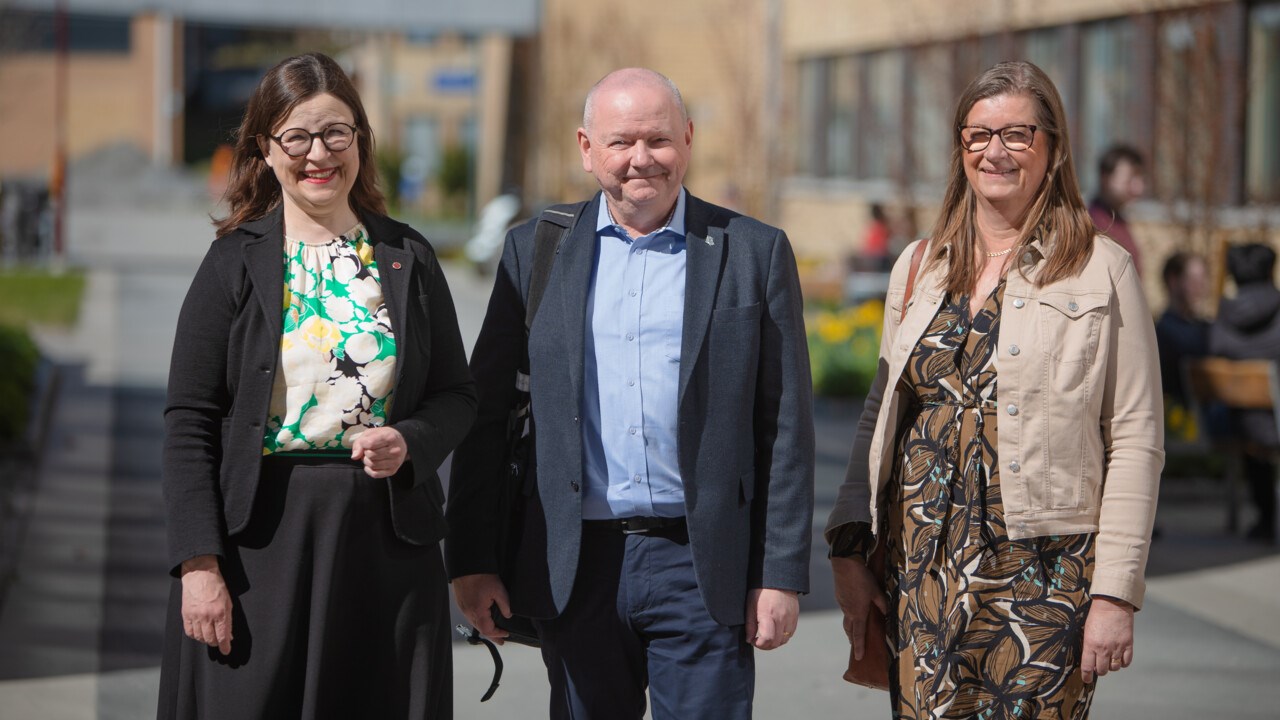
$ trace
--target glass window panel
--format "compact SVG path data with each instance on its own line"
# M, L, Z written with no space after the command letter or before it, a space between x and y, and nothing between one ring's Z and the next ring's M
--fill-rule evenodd
M1060 28L1046 28L1028 32L1025 39L1025 51L1026 59L1041 68L1054 83L1062 97L1064 106L1069 109L1073 108L1073 98L1069 96L1068 75L1068 58L1065 51L1064 31Z
M1085 28L1082 39L1081 68L1082 73L1081 136L1076 142L1079 152L1076 162L1085 194L1090 196L1097 192L1098 182L1096 165L1098 157L1109 147L1118 143L1134 144L1131 104L1135 82L1133 49L1135 37L1134 25L1126 19L1093 24Z
M1280 129L1280 2L1254 7L1250 21L1249 38L1249 76L1246 147L1246 186L1249 199L1255 202L1273 203L1280 202Z
M888 51L868 55L868 104L866 118L867 132L862 133L862 177L869 179L879 179L904 180L902 112L904 81L904 56L902 51Z
M819 141L821 137L824 112L826 101L826 59L808 59L800 62L799 95L799 106L796 127L795 162L798 175L821 176L825 170L821 155L823 143Z
M856 167L857 103L860 88L859 75L859 57L844 57L833 60L830 76L831 117L827 127L827 141L828 175L835 177L854 177Z
M952 53L947 46L932 46L917 51L914 70L908 78L912 107L910 141L913 163L911 175L914 182L945 183L953 145L951 122L957 99L950 82Z

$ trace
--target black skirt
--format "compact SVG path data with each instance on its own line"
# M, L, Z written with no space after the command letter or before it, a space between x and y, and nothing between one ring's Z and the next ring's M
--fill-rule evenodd
M221 568L233 601L233 643L229 656L185 636L181 618L181 582L173 581L165 632L158 719L241 720L299 718L451 719L452 715L452 675L447 582L438 545L412 546L397 538L392 528L386 480L369 478L358 464L339 458L267 458L263 460L263 474L249 527L229 539Z

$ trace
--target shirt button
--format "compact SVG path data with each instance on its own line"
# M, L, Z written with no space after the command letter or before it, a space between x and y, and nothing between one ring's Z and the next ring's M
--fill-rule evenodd
M1019 346L1015 345L1011 345L1008 350L1009 355L1016 356L1020 354L1020 350Z
M1074 301L1070 301L1068 305L1068 309L1073 312L1077 311L1079 308L1078 304Z
M1013 299L1013 306L1019 309L1023 308L1025 304L1024 300L1020 298Z
M632 341L634 339L634 335L631 333L627 333L625 337L628 341Z
M1021 467L1019 463L1015 459L1015 461L1010 462L1008 466L1011 471L1015 473L1019 472Z
M1022 262L1027 263L1031 263L1033 260L1033 255L1029 252L1027 252L1022 255Z
M632 290L628 292L629 296L634 297L638 294L637 293L635 290Z
M1018 413L1018 407L1014 404L1009 404L1006 409L1007 409L1007 413L1011 416L1016 416Z
M642 483L642 479L640 475L636 474L633 478L633 482L637 484L638 484Z
M633 380L628 380L628 383L627 383L629 387L634 387L635 383L635 380L631 379Z
M630 435L635 435L637 432L637 428L633 427L630 427L628 431Z

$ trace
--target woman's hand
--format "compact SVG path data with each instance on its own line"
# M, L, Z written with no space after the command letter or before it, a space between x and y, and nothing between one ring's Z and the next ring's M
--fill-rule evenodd
M384 478L395 474L408 458L408 449L402 434L396 429L389 427L370 428L358 435L353 443L351 459L363 461L365 473L374 478Z
M1094 678L1129 666L1133 656L1133 629L1134 607L1126 602L1096 595L1092 600L1085 626L1081 665L1081 676L1086 683L1092 682Z
M217 647L224 656L230 653L232 638L232 602L224 580L220 573L217 557L213 555L202 555L183 562L181 567L182 597L181 613L185 632L188 637L204 644Z
M867 619L873 604L887 615L888 611L887 600L874 574L862 559L833 557L831 559L835 583L835 595L844 615L843 623L844 629L853 648L855 657L861 660L865 651Z

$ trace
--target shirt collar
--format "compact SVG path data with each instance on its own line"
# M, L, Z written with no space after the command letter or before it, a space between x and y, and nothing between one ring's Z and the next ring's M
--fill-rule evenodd
M685 217L686 211L686 190L681 187L673 212L665 225L657 230L642 237L647 238L655 237L664 233L672 233L683 239L686 233ZM625 240L638 240L643 238L631 238L625 229L614 221L608 208L607 200L602 193L599 205L596 230L597 234L612 231Z

